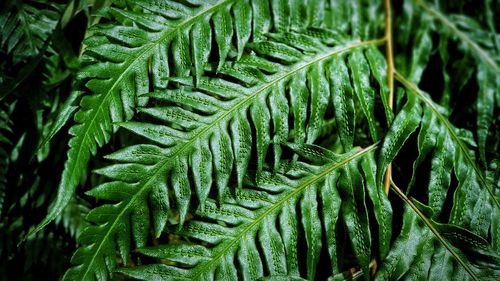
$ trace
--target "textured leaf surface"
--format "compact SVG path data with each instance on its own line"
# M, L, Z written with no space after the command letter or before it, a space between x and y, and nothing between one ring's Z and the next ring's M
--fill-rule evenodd
M445 117L446 111L436 104L413 84L399 74L395 75L408 89L411 93L416 95L426 106L425 112L423 121L431 122L431 125L423 124L424 128L420 133L419 146L419 151L427 153L433 143L428 140L432 132L428 131L438 129L439 134L444 134L435 144L444 150L438 151L436 156L443 157L445 166L441 160L434 165L440 165L431 174L431 182L429 191L432 195L433 204L437 204L436 209L442 206L449 184L448 174L453 170L459 183L454 195L454 203L449 222L465 227L470 227L477 233L486 238L490 222L484 219L491 211L492 206L489 202L493 202L494 208L498 208L499 204L494 192L494 188L485 178L477 166L473 152L467 147L467 143L475 144L470 134L466 131L455 128ZM420 155L413 167L419 166ZM443 172L443 168L450 169ZM486 191L490 194L488 199Z
M470 1L272 0L181 0L61 1L27 0L23 2L9 0L0 3L0 58L0 141L0 279L57 279L66 269L65 280L108 280L133 278L145 280L479 280L499 280L500 215L500 118L498 9L495 0ZM16 247L17 240L31 231L31 235ZM43 219L47 209L49 213L38 227L31 225ZM73 251L70 269L65 265Z
M104 266L97 258L105 258L114 244L113 235L123 227L128 228L122 221L131 217L131 231L142 235L137 242L144 241L149 224L136 229L134 223L136 219L148 220L144 210L138 217L134 215L137 209L159 208L151 205L151 190L161 182L174 201L160 203L165 206L175 205L180 214L179 221L180 225L184 223L191 201L191 194L195 193L198 201L203 206L214 184L217 196L221 202L227 197L230 176L233 170L238 174L237 182L242 183L248 167L252 150L256 155L256 181L260 179L272 139L283 143L293 138L296 143L313 142L318 135L318 129L324 121L325 109L329 101L328 70L333 58L373 44L379 41L347 42L343 45L326 45L316 38L298 34L290 34L310 43L306 46L313 51L303 54L301 50L281 42L251 43L250 48L256 53L244 56L238 61L232 63L232 68L246 70L238 73L227 72L223 67L220 73L241 81L253 81L252 84L242 85L220 78L199 77L196 83L184 78L170 78L171 82L180 84L179 88L169 89L145 95L153 106L140 107L139 112L152 121L119 123L121 127L144 138L146 145L135 145L114 153L107 158L120 162L96 172L115 181L104 184L89 192L90 195L113 193L120 186L125 186L131 196L127 198L110 196L105 199L121 202L113 207L114 212L106 214L115 221L100 228L103 234L95 236L96 244L89 245L92 249L83 265L83 271L76 267L67 274L91 274L95 266ZM286 103L285 92L290 92L290 110L284 105L277 109L269 106L269 100L277 98ZM154 220L153 228L158 235L165 224L168 209L163 208L162 221ZM271 65L275 72L266 75L259 67L259 63ZM312 97L307 85L318 89L321 98ZM291 135L286 120L293 118L295 136ZM153 159L146 156L144 160L133 155L157 152ZM271 124L283 124L275 136L270 129ZM128 249L130 243L122 244L118 239L117 248ZM316 264L315 258L311 257L309 263ZM106 205L93 211L97 214ZM279 153L273 156L279 162ZM310 237L310 244L317 240ZM356 56L364 56L360 51ZM296 104L295 99L303 99ZM306 75L309 70L313 75ZM315 221L311 226L319 224Z
M363 184L361 171L373 178L372 170L366 169L359 163L364 159L373 159L372 150L377 146L371 146L361 150L354 150L343 155L330 154L331 158L323 165L309 167L307 172L297 166L297 170L290 173L303 172L304 176L299 178L289 175L275 175L264 173L262 181L258 186L261 191L245 188L236 190L235 198L217 208L214 201L207 201L205 207L197 208L196 213L203 221L192 220L178 233L183 236L201 240L211 245L197 250L196 263L182 261L183 268L162 264L147 265L134 268L120 269L123 274L140 279L158 279L164 276L175 279L186 279L197 280L201 278L209 280L230 279L239 274L246 280L254 280L263 276L263 268L267 268L274 281L279 276L289 274L296 277L298 260L297 252L300 228L304 230L307 250L307 279L311 279L315 276L324 233L328 242L333 242L338 223L332 223L338 220L337 214L344 216L342 221L352 239L352 246L359 262L362 266L368 268L370 254L369 229L364 227L360 220L367 220L364 193L364 188L373 188ZM184 244L176 246L145 248L142 253L149 256L169 260L178 260L177 253L188 247L199 247L193 245ZM362 188L353 191L351 182L345 180L343 184L338 181L347 175L357 178ZM338 263L331 264L335 273L341 261L336 253L331 251L335 243L329 245L332 258L339 258ZM225 263L236 259L241 261L238 267ZM305 148L315 148L308 145L299 145L303 152ZM332 205L321 204L320 202L337 202ZM347 204L345 208L340 208L342 201ZM226 266L230 267L231 271L225 272ZM379 200L372 204L382 204ZM276 194L268 193L279 190ZM337 182L341 185L336 188Z
M176 2L168 3L144 1L131 1L129 8L112 7L107 10L106 16L116 23L112 25L97 25L92 28L92 35L85 40L86 50L82 58L85 67L80 71L78 80L84 82L91 95L84 96L75 117L76 124L70 130L70 134L74 136L69 143L68 157L59 187L58 196L48 215L33 232L37 232L55 218L69 201L82 177L91 156L96 154L98 148L109 142L111 136L116 129L114 123L130 120L135 112L135 107L147 104L147 97L143 96L152 89L161 90L167 88L169 76L189 76L193 68L193 74L198 80L203 73L211 53L217 53L219 57L215 64L221 66L226 59L232 46L238 49L240 54L251 35L256 42L262 32L271 31L271 20L263 16L267 13L272 5L266 1L241 1L235 4L235 0L214 0L183 4ZM212 47L212 32L215 36L216 49ZM281 31L282 26L277 24L272 30ZM237 45L233 46L232 40L235 35L237 39ZM235 16L234 27L229 24ZM275 3L280 6L286 3Z
M437 237L410 206L406 206L403 219L403 227L391 250L378 271L375 280L413 279L425 279L440 278L449 279L460 278L466 280L479 280L479 278L487 280L495 280L499 274L497 266L498 262L498 256L483 239L454 225L444 225L430 221L436 231L447 241L451 241L453 253L458 255L454 257L451 252L438 242ZM481 254L477 252L473 253L460 252L456 247L466 250L470 243L475 244L474 249L483 248L483 254L490 257L492 264L485 268L481 261ZM429 208L424 206L417 202L420 207ZM463 264L457 263L457 257Z

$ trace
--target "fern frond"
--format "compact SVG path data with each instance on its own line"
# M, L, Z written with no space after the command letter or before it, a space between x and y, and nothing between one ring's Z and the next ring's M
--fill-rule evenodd
M2 107L0 107L0 166L0 220L4 217L2 216L4 208L4 198L6 194L7 184L7 178L6 176L10 161L10 157L9 153L11 150L12 142L9 137L12 132L11 125L12 127L12 122L9 117L8 108L7 104L2 104Z
M471 52L478 60L487 65L496 75L500 75L500 69L498 65L500 58L495 52L496 42L496 34L491 34L483 29L473 18L463 15L447 15L438 9L428 4L422 0L416 0L416 2L439 22L446 27L445 31L440 31L444 33L446 30L458 38L460 42L466 45L465 50L467 52Z
M438 22L443 23L447 29L438 32L446 36L446 31L450 32L452 38L457 38L460 46L466 54L472 55L476 62L476 80L479 86L478 96L476 101L477 111L477 140L480 152L480 157L486 167L486 145L490 127L493 121L494 111L495 107L499 108L498 97L495 103L495 95L499 96L500 82L498 78L500 75L500 56L498 50L498 37L495 31L488 31L474 19L465 15L447 15L421 1L418 1L421 7L434 16Z
M456 279L467 280L496 280L500 273L498 265L500 258L494 251L486 240L462 228L452 225L440 224L428 218L433 216L432 209L416 201L408 198L394 184L393 189L406 202L403 218L403 226L400 234L395 241L390 253L382 263L380 269L375 276L375 280L411 279L428 280L438 279L443 280L452 280Z
M307 246L307 272L304 278L314 280L323 241L327 241L328 252L331 259L332 275L338 273L344 262L337 249L343 246L337 244L338 224L344 224L352 245L357 264L361 266L367 278L371 254L371 240L370 229L363 226L368 224L368 212L365 201L365 189L372 189L383 193L382 189L376 187L373 181L366 179L375 177L375 171L360 163L373 159L375 145L362 149L357 149L342 155L337 155L314 146L293 144L295 151L316 165L299 162L285 175L266 174L265 178L256 187L237 189L234 201L217 207L214 201L207 201L205 207L198 207L195 214L200 220L191 220L177 233L189 240L203 241L207 246L190 244L168 245L142 249L138 251L144 255L176 263L146 265L133 268L123 268L118 271L129 276L144 280L160 280L165 277L174 280L255 280L264 276L265 272L271 276L291 276L300 277L299 264L299 239L305 239ZM373 205L383 205L378 199L371 197ZM320 274L328 274L324 269Z
M474 144L471 134L465 130L456 128L447 118L448 111L432 101L429 96L396 72L396 79L401 82L408 91L408 98L410 107L406 107L399 113L384 140L381 151L392 151L395 147L397 152L410 134L420 127L418 146L419 154L414 163L414 173L426 157L430 157L432 164L432 170L429 180L428 191L429 205L438 215L445 202L450 186L452 171L456 176L459 184L453 194L453 207L451 212L450 223L471 229L483 237L487 237L491 222L488 218L493 208L498 208L499 204L494 191L494 187L487 180L476 164L474 153L467 145ZM394 157L395 153L382 153L380 163L389 163ZM422 110L414 110L420 106L414 102L416 98L424 105L422 117ZM410 188L414 183L415 177L411 178Z
M134 114L136 105L146 105L148 98L143 95L153 90L157 91L167 88L169 76L185 77L193 73L197 80L201 78L205 68L209 62L221 67L227 58L241 57L245 44L250 40L257 42L268 31L282 32L293 28L302 30L305 25L299 18L288 22L289 13L299 13L304 6L301 2L226 0L194 1L185 3L177 2L143 1L126 1L125 7L113 7L108 9L107 16L115 23L111 25L98 25L93 28L93 35L85 40L86 48L82 60L87 66L80 71L79 78L93 94L82 98L79 111L75 115L76 124L70 130L70 134L74 136L69 143L68 159L65 164L56 202L46 218L33 231L38 231L55 218L61 211L70 199L84 172L91 155L96 153L97 149L108 142L112 133L116 127L113 123L130 120ZM309 17L317 17L317 14L309 13ZM276 16L272 19L271 12Z
M90 244L74 255L85 257L83 266L72 269L67 276L79 276L85 279L94 274L95 270L107 270L102 259L114 256L115 235L121 235L116 241L122 257L126 261L131 241L123 236L131 229L137 248L145 245L149 227L149 209L154 210L151 214L154 232L158 236L166 223L171 196L179 213L180 226L184 222L191 202L197 200L203 206L214 185L220 201L224 201L228 190L229 177L235 170L237 185L241 186L247 169L252 151L257 155L256 168L259 181L272 139L276 168L281 156L281 145L291 139L297 144L314 142L319 134L326 109L334 97L348 91L358 98L358 102L364 104L369 116L374 109L375 92L371 88L370 69L352 68L353 80L359 86L351 87L346 58L350 64L366 61L365 56L381 56L376 49L365 53L361 49L372 47L382 41L347 42L342 45L327 45L312 37L291 33L277 41L250 44L249 48L255 52L231 64L232 72L224 67L219 71L221 78L200 77L197 83L185 78L170 78L181 86L177 89L171 89L146 95L150 100L150 105L139 109L145 121L120 123L121 127L146 139L145 143L128 147L106 157L119 163L97 170L97 173L113 180L92 190L88 193L98 198L121 202L116 205L105 205L93 210L88 217L95 223L109 222L104 226L89 228L88 234L98 230L101 234L87 238L84 233L82 244ZM338 123L347 129L341 135L347 147L352 147L355 118L354 114L341 114ZM330 81L334 71L342 73L340 85ZM294 135L290 135L289 121L291 117ZM344 107L350 106L353 113L354 103L344 105L340 103ZM232 83L234 79L242 81L243 85ZM287 44L290 40L296 48ZM127 191L120 195L117 190ZM368 122L376 122L368 118Z
M432 49L437 47L442 64L442 71L444 87L439 102L442 106L453 108L454 105L450 99L453 91L458 92L455 97L462 95L471 96L470 92L461 93L463 89L470 81L477 83L477 99L474 94L476 112L476 131L473 132L479 149L479 156L482 162L482 167L486 167L492 159L488 159L486 153L489 139L491 138L495 112L500 107L499 98L500 81L498 77L500 74L499 38L491 24L491 18L489 23L481 23L466 14L455 14L421 0L416 0L417 11L411 11L420 14L414 21L418 21L414 31L417 35L414 42L406 39L401 39L412 45L412 56L409 70L402 64L401 72L412 82L418 85L422 74L432 54ZM457 50L465 55L461 57L450 59L450 55ZM436 47L431 37L439 35L439 41ZM407 28L411 29L412 24L405 24ZM456 84L450 84L453 80ZM485 3L486 6L492 3ZM410 34L410 31L403 34Z
M28 1L24 2L14 1L6 1L2 6L0 14L0 24L3 29L0 35L0 45L5 53L11 55L14 65L27 58L38 55L47 40L55 28L62 14L62 5L54 3L49 3L45 1Z

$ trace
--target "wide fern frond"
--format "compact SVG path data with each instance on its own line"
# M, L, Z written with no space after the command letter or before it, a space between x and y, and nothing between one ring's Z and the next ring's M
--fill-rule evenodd
M376 140L379 128L374 117L376 95L371 83L385 83L379 71L384 68L382 56L374 46L381 40L324 44L316 38L296 33L286 35L273 35L277 40L247 45L253 52L232 63L230 68L220 68L218 77L200 77L197 83L185 78L171 78L171 84L177 83L179 87L146 95L150 100L148 106L139 108L141 120L121 123L121 127L146 139L145 143L127 147L106 157L118 163L95 171L112 180L88 192L97 198L120 202L115 205L105 205L90 212L89 219L98 224L108 222L104 225L91 227L79 238L85 247L76 252L74 262L83 264L69 271L70 275L87 279L95 274L101 276L114 265L105 266L104 259L114 259L114 244L118 246L122 257L126 262L131 242L129 230L137 247L144 247L148 234L150 216L154 232L158 237L167 221L169 207L174 204L179 213L180 226L184 222L191 202L199 202L202 207L211 193L224 202L227 193L230 175L235 172L237 185L241 186L252 154L256 155L257 182L266 166L266 157L272 157L277 168L281 155L281 145L292 139L297 144L314 142L318 136L328 107L336 106L340 136L346 152L353 147L356 118L363 118L373 130L372 139ZM355 103L362 108L361 113L356 117ZM267 151L273 141L273 153ZM234 80L243 82L243 85L233 83ZM94 233L89 237L85 233Z
M125 1L122 6L109 8L105 15L115 24L96 25L92 30L92 35L84 41L86 46L82 61L85 66L79 74L79 79L92 94L82 98L79 111L75 115L76 124L70 130L70 134L74 136L69 143L70 148L60 184L56 202L48 215L33 232L40 230L60 213L69 200L86 169L91 154L95 154L98 148L108 142L114 129L113 123L129 120L134 114L136 105L145 105L148 99L144 94L167 88L169 76L186 77L192 72L198 81L209 61L221 68L227 58L241 57L245 44L250 40L257 42L268 31L282 32L292 29L303 29L305 24L299 15L305 4L299 0L288 3L281 1L248 1L244 0L176 1L143 1ZM321 17L311 11L306 14L314 26L321 24ZM312 1L316 4L324 1Z
M303 277L314 281L322 248L327 247L330 263L323 263L322 275L339 273L346 266L360 266L369 279L369 265L372 255L372 236L369 226L369 219L366 198L377 208L386 208L389 203L385 196L378 197L384 190L375 182L374 145L363 149L355 149L343 155L337 155L316 146L291 144L291 147L310 164L299 161L284 175L265 174L259 184L237 190L233 201L217 206L216 202L209 200L195 211L195 219L190 221L177 233L188 241L199 241L194 243L173 244L139 249L139 253L164 261L160 263L118 270L132 277L144 280L161 280L166 278L172 280L256 280L265 276ZM390 209L384 209L387 216L377 222L384 230L381 245L388 246L391 234L391 214ZM343 235L347 235L353 251L345 251L345 246L338 243ZM350 265L347 259L349 254L356 256ZM305 249L299 244L305 239ZM339 231L343 225L345 233ZM301 263L302 257L308 261ZM369 198L365 195L368 190Z

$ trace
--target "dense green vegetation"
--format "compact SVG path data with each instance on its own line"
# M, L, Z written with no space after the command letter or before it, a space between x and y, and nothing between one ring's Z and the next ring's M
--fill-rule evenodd
M0 3L0 280L350 280L500 280L500 68L499 1L349 0L116 0L25 1L7 0Z

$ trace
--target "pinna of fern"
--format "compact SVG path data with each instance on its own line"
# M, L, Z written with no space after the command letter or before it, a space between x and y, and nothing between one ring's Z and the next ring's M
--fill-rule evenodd
M346 228L355 257L359 261L365 275L369 279L369 266L371 258L371 237L370 228L366 227L369 219L364 195L368 193L372 204L378 209L383 209L388 202L381 188L376 190L374 153L375 145L363 149L353 150L340 156L315 146L290 144L291 148L305 159L314 161L314 165L299 161L287 167L287 174L275 175L266 172L258 185L251 188L237 189L233 199L218 207L215 202L208 201L206 207L198 207L195 212L195 216L202 220L191 220L178 232L181 236L206 242L209 246L186 243L181 245L167 245L141 249L140 253L148 256L175 261L175 265L155 264L119 270L127 275L144 280L154 280L163 278L201 280L254 280L263 276L299 277L304 269L308 280L313 280L319 270L325 275L330 267L332 274L340 273L340 268L346 267L346 251L338 232L342 226ZM300 262L300 233L304 233L307 246L306 264ZM331 262L323 268L317 268L322 247L327 249ZM382 231L388 231L386 238L390 238L390 213L384 213L389 216L378 221ZM382 250L389 245L389 240L381 246ZM221 226L216 221L225 222ZM249 182L250 186L256 185Z

